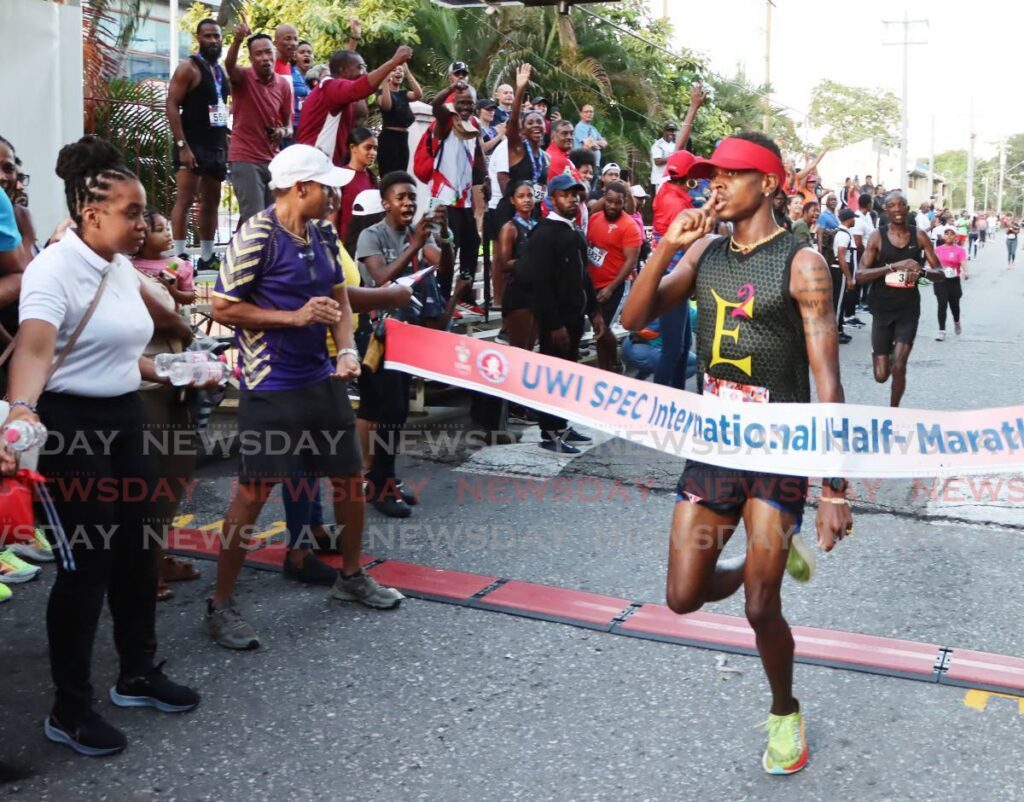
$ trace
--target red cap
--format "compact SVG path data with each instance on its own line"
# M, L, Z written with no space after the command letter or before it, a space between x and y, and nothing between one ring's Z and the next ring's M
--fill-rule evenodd
M702 178L710 178L715 168L738 170L753 170L766 174L776 174L780 188L785 180L785 171L781 160L773 151L759 144L735 137L730 137L721 141L710 159L699 158L694 161L687 174L691 177Z
M666 165L666 174L671 178L679 178L686 177L694 163L698 161L697 157L688 151L684 150L677 150L668 157Z

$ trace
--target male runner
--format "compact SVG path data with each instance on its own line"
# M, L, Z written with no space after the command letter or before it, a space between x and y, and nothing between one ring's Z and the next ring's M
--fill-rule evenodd
M705 393L741 395L751 402L810 402L808 366L813 372L820 402L842 403L844 397L839 375L837 332L829 270L819 254L797 243L773 218L772 199L785 177L779 146L761 133L745 133L723 140L709 160L698 160L688 175L711 178L712 196L702 208L686 210L677 216L633 286L622 317L623 326L637 331L658 315L695 297L698 309L698 369L705 373ZM795 536L800 527L808 479L718 467L689 460L680 480L670 542L667 587L667 606L681 614L698 610L704 603L727 598L744 586L747 613L774 699L767 724L769 743L761 761L764 769L771 774L792 774L805 766L808 755L800 706L792 694L793 638L782 612L780 592L784 571L809 577L811 555ZM843 479L829 479L824 482L817 517L818 544L827 551L853 528ZM737 564L718 563L720 552L742 519L747 535L746 556ZM725 238L709 236L720 219L733 223L735 233ZM670 275L662 277L674 254L684 248L686 253Z
M944 275L928 235L909 222L909 204L901 190L892 190L886 197L884 209L889 222L871 234L856 280L859 285L871 285L869 299L872 315L872 342L874 377L877 382L884 383L892 376L890 406L898 407L905 391L907 363L915 340L920 314L920 293L916 284L922 275L933 281L942 280ZM929 267L923 267L926 259Z
M214 244L222 184L227 174L228 99L230 81L219 62L222 51L222 29L214 19L203 19L197 27L198 52L178 65L171 79L167 93L166 114L175 143L173 153L177 191L171 217L174 255L185 253L188 212L198 191L200 198L200 258L196 266L198 270L219 269L219 261L214 258Z

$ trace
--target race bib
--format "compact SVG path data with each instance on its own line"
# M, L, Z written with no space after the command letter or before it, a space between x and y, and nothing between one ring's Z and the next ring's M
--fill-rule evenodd
M765 387L743 384L713 377L705 372L704 377L704 392L721 398L728 401L748 403L769 403L769 390Z
M914 283L908 283L907 271L896 271L885 274L885 285L890 287L899 288L909 288L917 285Z
M209 114L209 122L211 127L227 127L228 123L228 106L222 102L215 105L208 106Z
M952 267L947 267L943 266L943 273L947 279L953 279L958 277L959 273L957 269Z
M589 262L594 266L599 268L603 266L603 263L607 254L607 251L595 245L588 245L587 253Z
M533 185L533 195L535 203L540 203L545 200L547 193L546 187L543 185L538 183Z

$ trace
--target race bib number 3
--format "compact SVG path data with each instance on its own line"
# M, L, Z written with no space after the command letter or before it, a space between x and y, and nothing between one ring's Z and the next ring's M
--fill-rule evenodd
M907 282L907 271L896 271L886 274L885 279L886 286L897 288L909 288L917 285Z

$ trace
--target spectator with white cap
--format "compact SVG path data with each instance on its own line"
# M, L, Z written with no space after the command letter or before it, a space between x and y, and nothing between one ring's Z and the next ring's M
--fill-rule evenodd
M354 346L351 311L336 231L325 219L338 202L338 190L350 180L350 173L333 166L326 154L309 145L293 145L274 157L269 166L276 203L244 223L231 242L214 291L213 316L216 322L236 328L242 361L242 392L238 412L239 436L251 445L240 458L239 489L224 519L216 589L207 606L204 623L209 635L220 645L234 650L259 647L258 635L242 617L232 598L246 552L244 536L253 526L274 486L299 475L328 476L332 485L336 520L341 526L342 567L331 590L332 598L382 610L397 607L404 598L397 590L382 586L361 569L364 504L361 470L362 460L345 383L360 375L360 358ZM298 573L318 570L315 556L301 552L287 557ZM328 329L339 348L336 368L331 362L325 342ZM288 449L265 441L267 431L286 436Z

